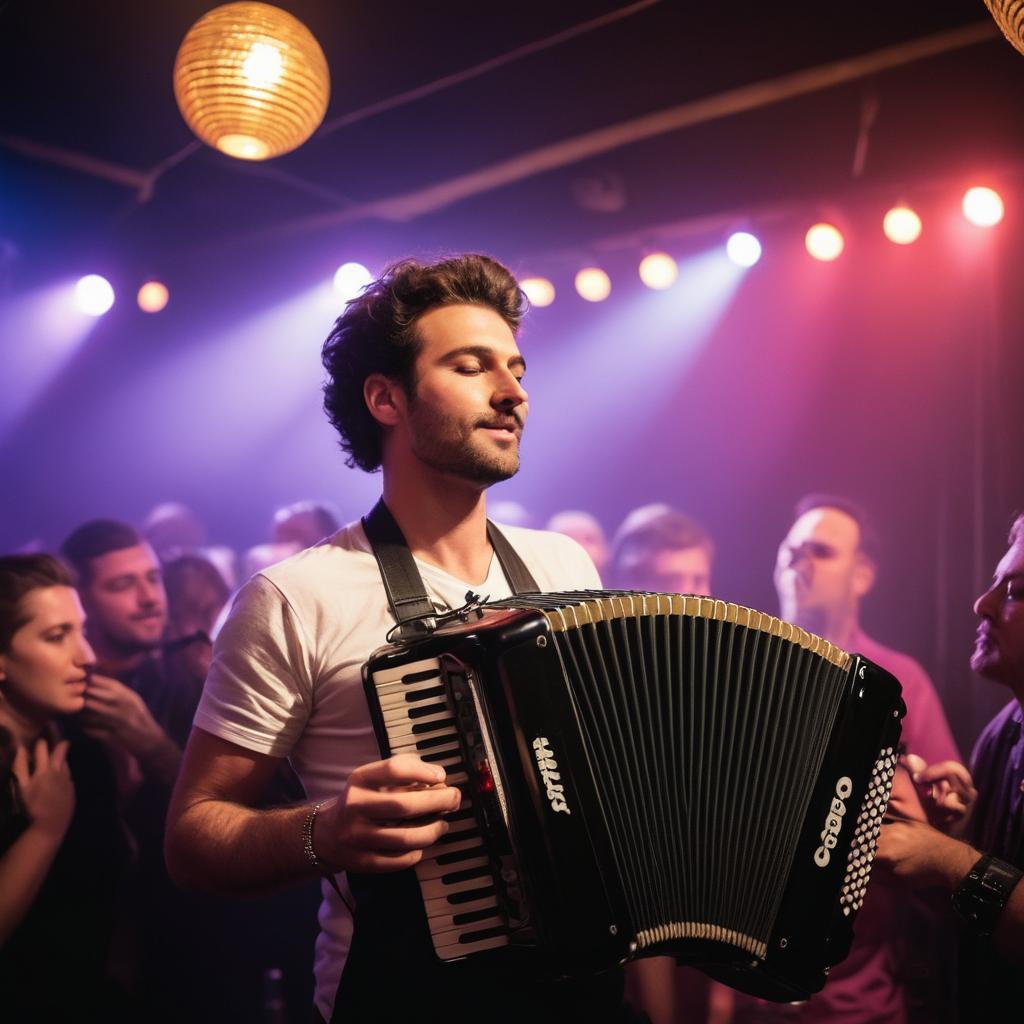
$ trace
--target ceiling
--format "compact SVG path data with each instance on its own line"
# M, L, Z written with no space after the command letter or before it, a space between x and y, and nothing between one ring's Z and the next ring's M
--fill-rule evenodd
M998 35L981 0L863 2L855 4L686 4L669 0L568 0L495 5L459 0L435 4L338 0L282 0L281 5L305 22L324 48L333 80L325 128L294 153L260 165L233 160L193 142L176 108L170 81L175 52L189 25L213 5L210 0L54 2L8 2L0 4L0 239L7 241L8 283L99 251L151 261L232 250L290 252L293 248L377 237L385 250L411 245L490 245L523 258L557 258L629 233L653 235L674 222L777 210L792 202L827 205L865 194L895 195L979 173L1015 178L1024 162L1024 58ZM904 63L903 44L975 26L978 42ZM489 62L491 66L378 114L364 108ZM698 123L633 139L639 117L671 110ZM789 98L771 100L763 86L814 68L848 79L822 88L819 74L788 81ZM565 142L614 125L624 126L614 140L593 139L576 154L563 152ZM836 64L887 49L873 74ZM721 108L692 103L743 89ZM423 189L456 184L417 208ZM465 178L498 167L494 183ZM130 179L150 175L152 195ZM356 111L354 123L333 125ZM861 167L854 165L861 135Z

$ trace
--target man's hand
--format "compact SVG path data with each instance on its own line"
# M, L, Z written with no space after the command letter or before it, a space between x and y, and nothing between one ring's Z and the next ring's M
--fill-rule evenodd
M180 759L180 750L155 720L142 699L136 692L115 679L95 674L89 679L82 716L85 733L109 744L113 743L137 759L146 770L169 785L173 784Z
M918 755L908 754L900 760L910 773L915 784L925 813L930 824L948 834L956 836L962 835L966 827L977 796L970 773L965 766L955 761L945 761L929 765Z
M445 784L443 768L425 762L415 755L402 754L361 766L352 772L345 790L340 797L328 802L319 813L314 827L313 844L317 857L334 869L376 873L402 870L419 863L423 850L434 844L449 828L440 816L457 809L462 800L461 791Z
M952 892L979 857L979 853L967 844L944 834L924 821L900 820L884 823L881 829L874 865L889 872L898 880L913 888L943 886Z
M57 844L61 842L70 823L75 804L74 786L66 760L68 741L58 742L51 752L45 739L41 738L36 741L34 752L34 770L30 771L28 754L24 747L18 746L11 769L17 780L21 798L33 826Z

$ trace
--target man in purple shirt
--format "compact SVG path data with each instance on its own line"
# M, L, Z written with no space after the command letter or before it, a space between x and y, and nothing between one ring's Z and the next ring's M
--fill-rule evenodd
M961 760L935 689L922 667L910 657L882 645L865 634L860 624L860 604L875 585L877 544L862 512L850 500L813 494L798 503L793 523L779 548L774 577L782 618L821 636L845 650L861 654L893 674L901 683L908 711L902 727L906 750L931 765ZM801 1006L796 1017L800 1022L841 1022L847 1024L901 1024L913 1019L905 978L913 971L903 951L920 945L907 934L915 919L906 894L897 891L890 880L875 878L855 925L855 939L848 958L834 968L824 989Z

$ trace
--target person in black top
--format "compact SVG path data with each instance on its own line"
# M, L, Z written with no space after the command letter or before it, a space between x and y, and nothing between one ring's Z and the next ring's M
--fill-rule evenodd
M883 826L876 860L910 885L944 887L963 920L965 937L960 1001L962 1020L1004 1020L1009 1007L1024 1013L1024 878L1024 741L1021 728L1024 703L1024 516L1018 516L1011 530L1008 550L997 566L991 586L974 603L979 622L971 666L981 676L1009 687L1014 698L982 733L972 756L973 779L962 765L929 766L919 759L906 759L921 792L928 821L898 820ZM897 799L890 804L897 813L914 811Z
M0 557L0 986L2 1014L8 1020L83 1020L102 1013L105 1019L119 1020L126 1004L110 968L116 894L133 852L118 817L114 779L96 742L79 734L76 719L84 706L88 675L95 656L83 632L83 614L70 572L47 554Z

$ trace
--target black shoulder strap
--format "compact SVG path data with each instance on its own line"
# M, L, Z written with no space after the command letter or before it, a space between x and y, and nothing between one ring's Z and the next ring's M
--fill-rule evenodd
M539 593L540 589L529 570L504 535L492 521L488 520L487 525L488 536L508 581L513 594Z
M416 620L431 620L437 615L400 527L381 498L368 515L363 517L362 524L378 564L388 601L397 622L401 625ZM514 594L537 593L539 589L530 572L500 530L489 520L487 524L488 537Z
M368 515L362 517L362 525L373 550L392 612L400 625L413 620L432 619L435 615L435 609L428 595L408 545L396 521L381 498Z

